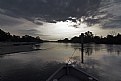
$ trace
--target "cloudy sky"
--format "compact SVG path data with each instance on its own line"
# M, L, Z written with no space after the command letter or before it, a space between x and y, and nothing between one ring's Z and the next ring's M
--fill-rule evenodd
M70 38L74 36L78 36L80 33L88 31L92 31L95 35L101 35L106 36L104 35L109 34L112 32L121 33L121 0L0 0L0 28L4 30L13 34L20 35L24 35L26 34L34 36L39 36L43 39L52 40L62 39L66 37Z

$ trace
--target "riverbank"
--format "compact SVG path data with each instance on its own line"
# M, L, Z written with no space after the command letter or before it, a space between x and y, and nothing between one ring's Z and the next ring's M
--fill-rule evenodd
M32 51L41 50L39 49L35 49L34 47L34 43L22 43L8 42L0 42L0 55L7 54L16 53L21 52L25 52Z

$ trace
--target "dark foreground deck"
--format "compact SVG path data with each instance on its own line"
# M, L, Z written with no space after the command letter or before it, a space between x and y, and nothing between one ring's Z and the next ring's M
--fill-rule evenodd
M64 66L58 69L53 75L49 77L46 81L99 81L90 75L80 70L69 65L65 65L67 66Z
M76 77L70 75L66 75L64 76L59 80L57 81L80 81L80 79Z

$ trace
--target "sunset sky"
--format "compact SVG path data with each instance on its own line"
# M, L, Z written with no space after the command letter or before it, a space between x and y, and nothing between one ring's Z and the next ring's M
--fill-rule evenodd
M0 28L4 30L5 31L12 33L10 34L21 35L19 36L24 35L26 34L34 36L39 36L43 39L52 40L62 39L66 37L71 38L71 37L80 35L80 33L88 31L92 31L95 35L104 36L111 33L112 32L121 33L121 0L0 0Z

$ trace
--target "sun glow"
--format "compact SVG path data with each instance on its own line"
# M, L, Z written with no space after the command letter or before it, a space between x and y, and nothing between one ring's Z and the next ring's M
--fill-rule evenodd
M55 25L57 30L59 30L57 32L63 33L72 32L76 29L75 28L70 26L74 25L74 23L68 22L64 22L60 21L62 22L57 22Z
M88 27L86 23L82 23L78 24L78 22L73 22L69 20L68 20L64 22L62 21L55 23L46 23L38 27L37 30L41 31L40 32L40 33L44 34L40 36L44 39L45 38L49 38L47 39L54 38L50 40L64 39L65 37L69 38L73 38L72 37L80 35L80 33L85 33L83 32L89 31L90 28Z

